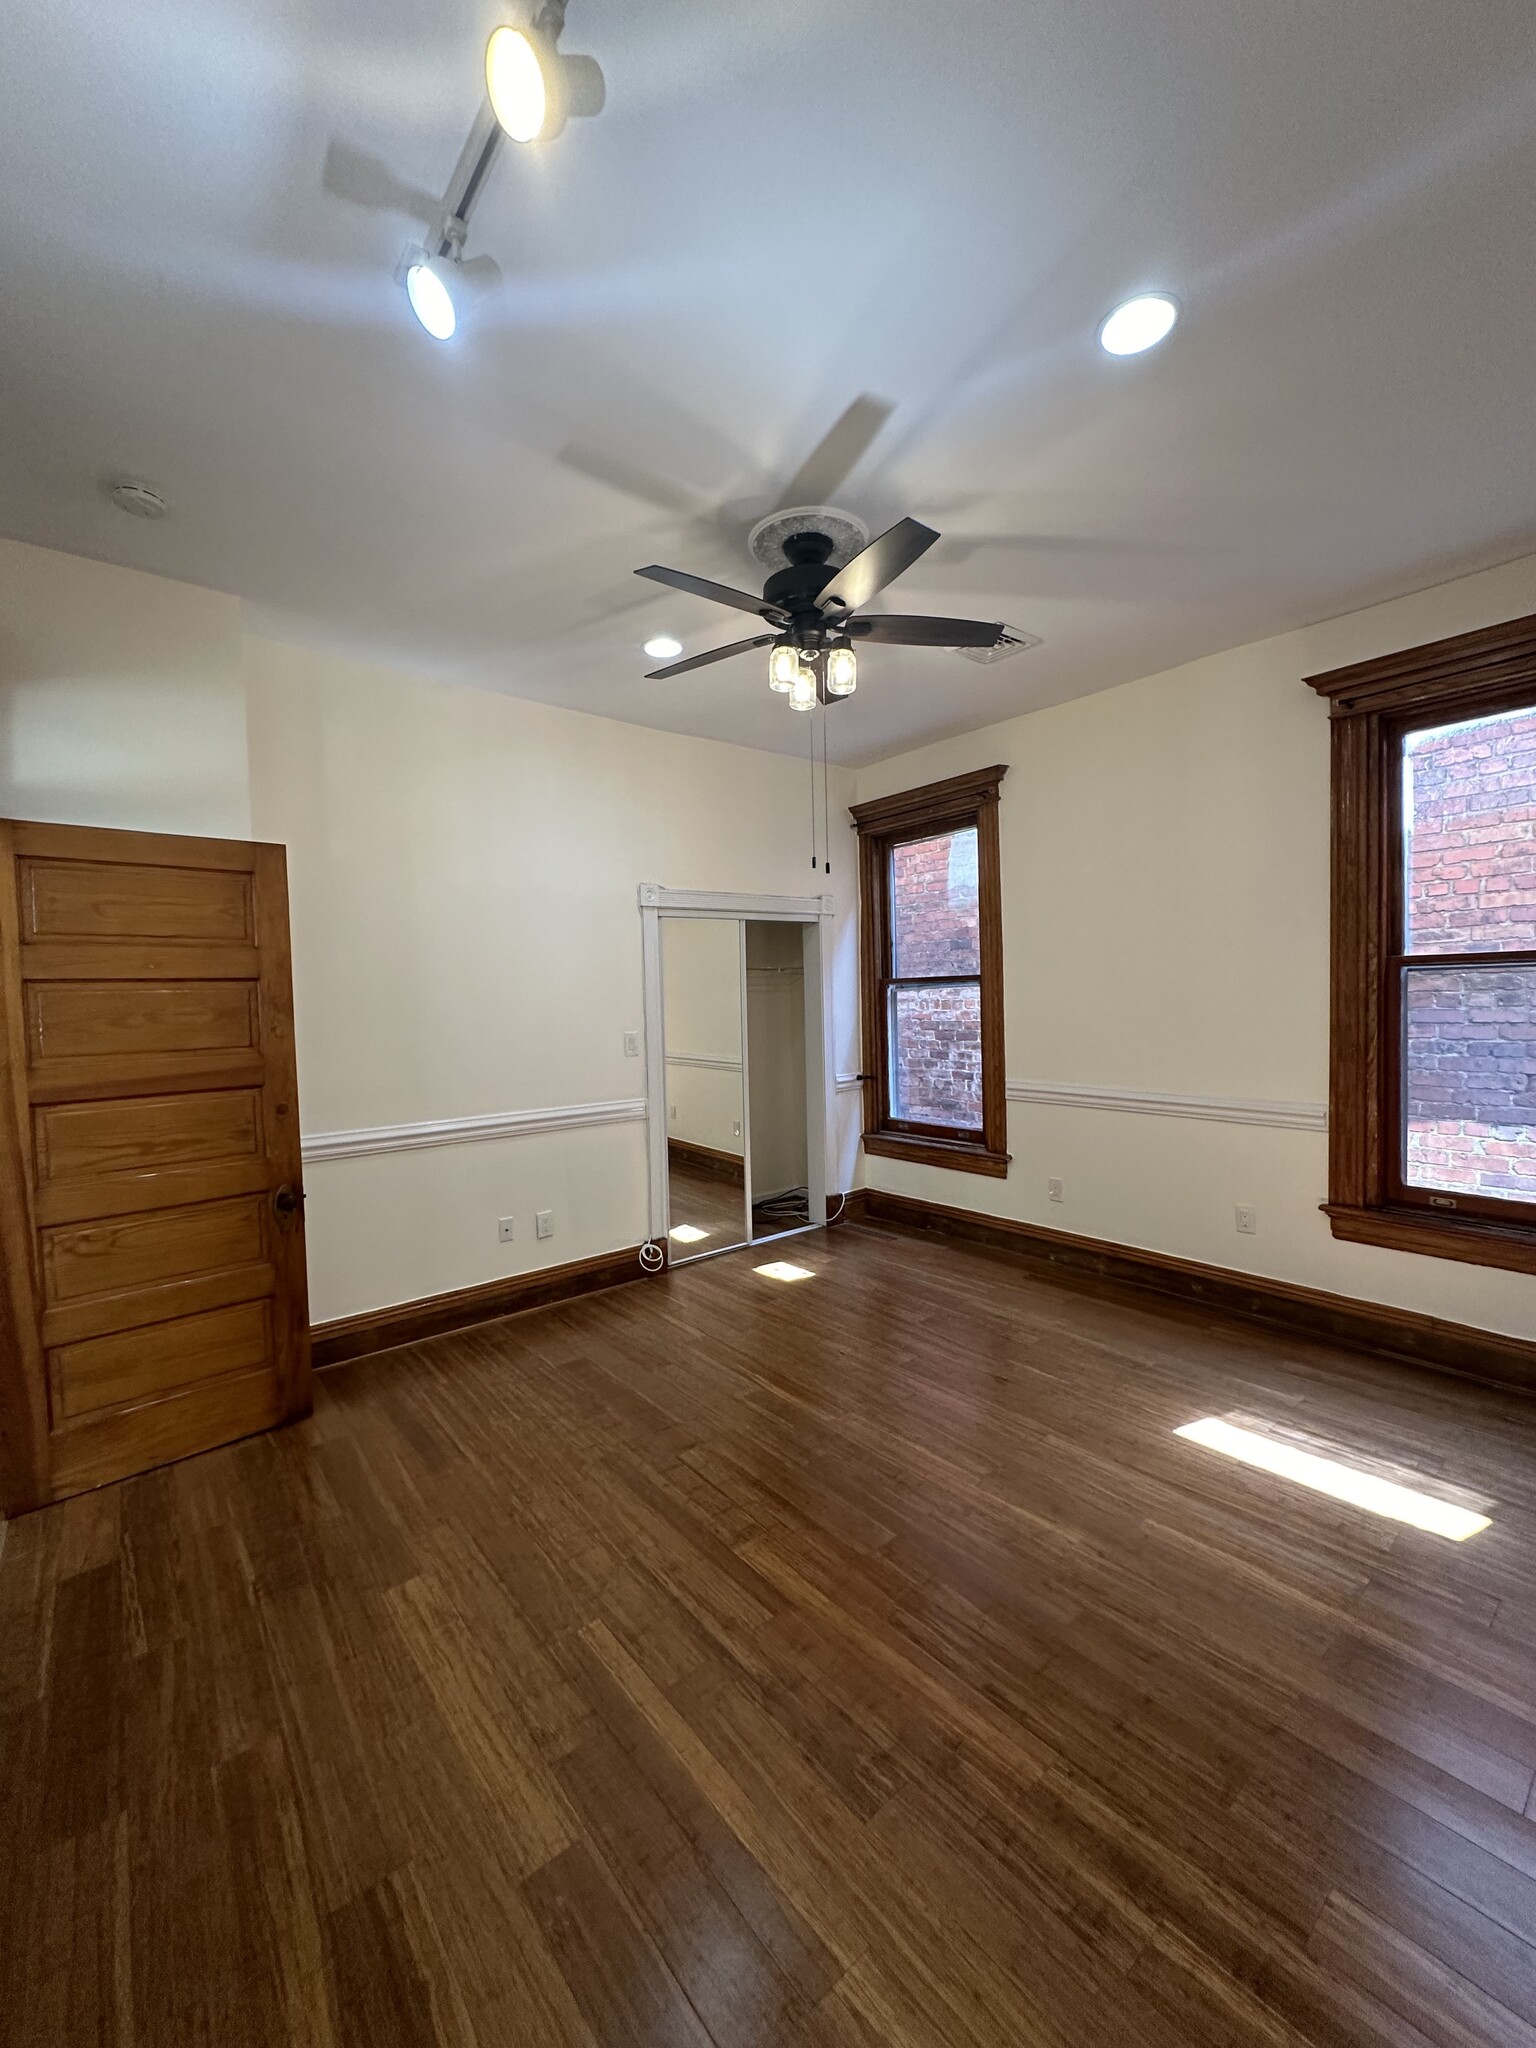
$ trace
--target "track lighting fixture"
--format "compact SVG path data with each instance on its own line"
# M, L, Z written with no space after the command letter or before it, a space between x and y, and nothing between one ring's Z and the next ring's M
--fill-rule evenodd
M565 0L547 0L535 23L527 28L503 24L493 30L486 47L485 69L488 98L503 133L519 145L551 140L561 132L570 116L593 116L601 112L605 99L605 83L599 64L588 56L562 56L555 45L564 23Z
M564 25L566 0L546 0L528 27L500 26L493 30L486 48L485 75L487 98L467 139L444 196L439 223L423 247L408 249L397 274L423 330L438 340L449 341L459 331L474 300L500 280L500 272L488 256L465 260L463 253L468 224L504 137L523 143L548 140L559 133L570 116L599 114L604 104L605 86L601 69L590 56L562 56L556 47Z
M500 269L489 256L465 260L461 253L464 228L462 219L448 223L441 238L442 252L435 255L420 247L408 251L403 263L403 281L411 308L424 330L436 340L451 340L476 306L501 283Z

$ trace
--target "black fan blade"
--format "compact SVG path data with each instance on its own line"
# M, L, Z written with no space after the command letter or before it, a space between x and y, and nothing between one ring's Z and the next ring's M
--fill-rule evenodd
M667 679L770 644L778 637L773 634L767 634L735 643L694 657L681 660L647 674L646 680Z
M992 647L1000 641L1005 629L1002 624L927 616L876 615L859 617L848 623L847 632L855 639L867 639L878 643L947 647Z
M764 603L762 599L709 580L657 565L652 565L634 571L637 575L719 603L777 621L785 615Z
M895 408L893 402L865 393L851 403L796 472L777 500L774 511L829 503L872 444Z
M908 517L877 538L835 575L819 596L818 604L833 613L857 611L915 563L940 537L936 531Z

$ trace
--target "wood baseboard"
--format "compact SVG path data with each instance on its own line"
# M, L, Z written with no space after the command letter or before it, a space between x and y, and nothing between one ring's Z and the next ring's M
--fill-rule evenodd
M693 1142L668 1138L668 1159L698 1171L740 1185L744 1182L744 1166L742 1156Z
M638 1246L334 1320L311 1328L312 1364L318 1369L602 1290L651 1277L640 1264Z
M844 1193L841 1198L841 1206L829 1220L829 1227L863 1220L867 1218L869 1190L864 1187Z
M1128 1288L1418 1364L1519 1392L1536 1392L1536 1343L1396 1308L1143 1249L867 1189L860 1214L868 1222L937 1233L1017 1255L1076 1282Z

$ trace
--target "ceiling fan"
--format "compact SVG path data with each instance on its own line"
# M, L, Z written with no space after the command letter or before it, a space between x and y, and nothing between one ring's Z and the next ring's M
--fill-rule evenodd
M1003 624L945 618L866 613L864 608L923 555L940 537L934 529L907 517L871 542L861 521L823 506L776 511L753 529L749 544L760 560L775 566L758 596L657 564L638 569L637 575L759 617L773 630L651 671L648 680L669 678L770 645L769 687L788 695L793 709L806 710L851 695L856 688L858 643L962 648L994 648L1005 640Z

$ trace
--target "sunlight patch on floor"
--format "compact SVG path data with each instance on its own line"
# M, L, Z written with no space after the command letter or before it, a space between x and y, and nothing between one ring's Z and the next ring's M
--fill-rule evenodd
M1176 1435L1350 1504L1460 1543L1490 1526L1490 1517L1269 1436L1210 1417L1178 1427Z
M702 1241L710 1236L710 1232L692 1224L682 1223L672 1227L669 1231L669 1238L679 1243L690 1244Z
M759 1275L786 1282L797 1281L816 1277L811 1270L788 1261L776 1261L759 1266L754 1269Z

